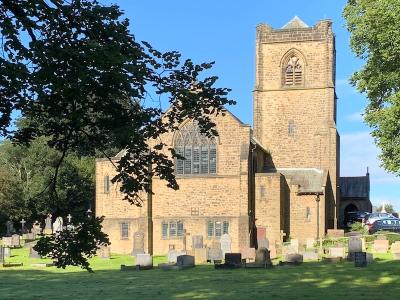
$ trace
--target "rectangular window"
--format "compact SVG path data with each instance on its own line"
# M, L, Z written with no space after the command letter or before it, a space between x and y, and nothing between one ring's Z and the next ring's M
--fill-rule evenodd
M201 149L201 174L208 174L209 159L208 154L209 154L208 147L209 146L202 146Z
M184 232L183 225L183 223L179 221L177 223L177 235L178 237L182 237Z
M182 159L176 159L176 173L179 175L183 175L184 173L184 160ZM184 157L183 148L184 147L176 147L176 154L178 154Z
M207 236L210 238L218 238L222 236L222 234L229 234L229 222L227 221L221 221L217 220L211 221L211 220L207 222Z
M169 237L176 237L177 233L177 226L176 222L170 222L169 225Z
M162 238L167 238L168 236L168 223L164 222L162 224Z
M190 147L186 148L185 146L185 151L184 158L185 156L184 165L184 173L187 174L191 174L192 172L192 149Z
M200 172L200 147L196 146L194 146L193 149L193 174L199 174Z
M217 173L216 166L217 161L216 156L216 146L214 145L210 145L209 152L209 158L210 162L209 167L209 173L211 174L215 174Z
M207 233L208 237L213 237L214 235L214 222L212 221L208 221L207 226Z
M121 229L121 238L122 240L126 240L129 239L129 223L127 222L122 222L120 226L121 226L120 231Z
M107 175L105 176L104 177L104 193L108 194L110 191L110 183L109 176Z

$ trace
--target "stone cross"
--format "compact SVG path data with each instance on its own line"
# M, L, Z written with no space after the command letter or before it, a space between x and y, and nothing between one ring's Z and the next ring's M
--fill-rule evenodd
M72 216L69 214L68 213L67 220L68 218L68 223L71 223Z
M26 222L23 218L20 222L22 226L21 229L22 233L26 232L25 231L25 226Z

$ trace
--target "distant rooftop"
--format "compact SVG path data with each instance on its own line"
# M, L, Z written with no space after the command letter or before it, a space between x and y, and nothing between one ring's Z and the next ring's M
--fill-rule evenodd
M304 28L309 28L309 26L297 16L294 17L294 18L290 20L290 21L286 24L280 29L287 29Z
M369 187L370 183L369 180L369 176L367 175L368 176L348 177L340 177L340 185L341 197L346 198L368 198L369 196Z

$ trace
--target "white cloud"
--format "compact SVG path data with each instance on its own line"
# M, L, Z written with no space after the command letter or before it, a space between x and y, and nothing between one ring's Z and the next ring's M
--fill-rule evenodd
M355 112L350 114L345 117L346 119L347 120L351 122L362 122L363 120L363 115L362 117L363 112L359 111L360 112Z
M371 185L376 184L400 184L400 178L388 173L380 166L380 162L378 157L379 153L379 150L374 143L373 139L368 132L356 132L341 135L341 176L359 176L366 173L366 168L369 167L371 181Z

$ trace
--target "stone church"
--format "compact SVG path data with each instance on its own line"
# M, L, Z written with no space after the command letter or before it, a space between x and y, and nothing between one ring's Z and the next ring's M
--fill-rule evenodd
M96 215L105 217L104 230L110 237L111 251L119 253L132 253L135 238L142 238L145 251L159 255L165 255L169 249L191 249L191 235L202 236L205 245L209 245L224 234L229 234L232 241L232 251L236 252L245 247L257 246L257 234L265 234L270 241L280 241L293 237L304 243L307 238L326 235L327 229L340 228L345 208L340 205L340 182L339 155L340 139L336 127L335 60L335 38L330 20L321 20L312 28L296 17L282 28L275 29L266 24L258 25L256 31L256 72L253 99L254 127L243 123L229 112L214 119L220 136L210 139L200 134L196 123L188 120L180 125L180 130L163 136L163 142L176 149L186 160L175 160L175 170L180 189L175 191L167 187L164 181L153 178L152 217L148 218L148 209L146 201L142 207L132 206L122 199L118 186L109 183L115 172L110 162L100 158L96 162ZM370 204L369 198L369 177L365 176L368 186L362 195L354 195L352 204L357 208L360 202ZM357 194L358 189L349 187L358 180L343 179L350 190Z

